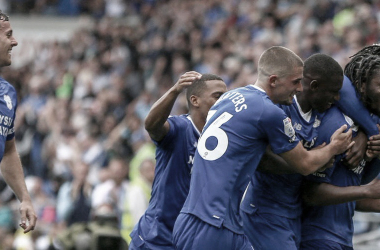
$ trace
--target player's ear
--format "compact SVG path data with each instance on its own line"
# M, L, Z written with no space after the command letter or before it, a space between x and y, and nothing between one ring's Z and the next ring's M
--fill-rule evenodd
M276 75L270 75L268 79L270 80L268 80L270 85L270 86L274 88L275 86L276 88L276 81L278 80L278 76Z
M317 90L318 89L320 84L319 83L317 80L312 80L311 82L310 80L309 86L310 84L310 89L313 90Z
M361 85L360 90L359 88L360 93L364 93L366 90L366 82L363 82ZM355 86L358 86L358 83L357 85L358 81L355 81Z
M190 98L190 102L192 106L199 107L199 98L197 96L193 95L191 95Z

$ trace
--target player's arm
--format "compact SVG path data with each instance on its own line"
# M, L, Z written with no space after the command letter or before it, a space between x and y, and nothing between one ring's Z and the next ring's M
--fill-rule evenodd
M298 143L296 147L286 152L279 154L289 165L293 167L295 171L303 175L308 175L316 171L329 162L333 156L340 154L344 152L353 146L354 142L351 141L352 135L352 131L350 128L347 132L343 132L347 129L347 125L344 125L337 129L334 133L331 138L331 142L327 145L321 148L313 150L307 151L302 145L302 143Z
M370 114L356 94L356 91L350 80L345 75L343 85L340 91L340 99L336 103L340 110L345 114L351 118L364 130L368 137L379 134L379 132L376 126L376 122L372 119Z
M19 210L21 215L21 222L20 226L24 229L24 234L34 229L37 219L32 203L30 196L27 190L24 178L24 175L20 159L16 149L15 141L14 137L12 140L6 141L5 146L4 155L2 160L0 164L1 171L4 179L14 192L20 202ZM27 224L26 222L30 222Z
M364 199L356 202L356 206L355 209L356 211L365 212L375 212L379 213L380 211L380 199Z
M169 89L159 100L154 103L152 107L145 120L145 128L153 140L158 141L162 140L169 130L169 123L167 120L169 116L175 102L179 94L186 88L191 85L194 80L201 77L200 73L194 71L190 71L182 75L174 86Z
M266 150L266 151L261 159L257 169L259 171L272 174L289 174L296 173L294 169L280 156L276 154L271 150L270 146L268 146Z
M353 201L357 201L365 199L380 199L380 181L377 180L368 185L340 187L332 185L328 183L321 183L310 181L306 181L303 186L303 190L302 197L305 203L306 204L311 206L334 205Z

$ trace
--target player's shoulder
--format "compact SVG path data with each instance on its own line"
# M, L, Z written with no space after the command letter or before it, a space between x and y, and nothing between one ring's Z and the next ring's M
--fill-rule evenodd
M187 126L192 126L192 122L191 118L189 114L181 114L183 115L179 115L169 116L168 121L170 124L171 125L177 127L175 128L183 129L189 127Z
M323 118L324 120L333 119L344 119L344 115L343 113L337 106L333 105L332 107L325 111Z
M186 124L190 122L189 119L190 116L187 114L183 114L181 115L170 115L168 119L169 120L176 123L182 123Z
M0 78L0 93L5 94L3 93L15 92L15 89L13 85L8 82L8 81L1 77Z

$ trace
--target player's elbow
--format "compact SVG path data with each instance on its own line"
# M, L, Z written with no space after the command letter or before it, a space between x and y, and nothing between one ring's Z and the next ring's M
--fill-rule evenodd
M307 176L315 172L314 168L310 168L310 165L302 164L303 165L299 166L298 171L298 173L304 176Z
M144 122L144 126L146 131L149 133L154 130L154 123L152 119L149 119L149 117L147 117Z

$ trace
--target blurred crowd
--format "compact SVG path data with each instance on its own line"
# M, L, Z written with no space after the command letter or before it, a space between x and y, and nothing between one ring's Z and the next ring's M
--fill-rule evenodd
M95 26L79 29L66 41L55 41L43 42L33 48L35 57L18 68L10 67L2 69L1 76L16 87L19 100L15 127L18 150L24 167L26 182L39 218L36 230L24 236L18 229L17 201L0 178L0 249L53 249L59 236L74 223L91 221L99 211L108 211L118 217L118 225L124 237L128 242L128 234L147 207L154 175L154 155L155 147L144 129L144 120L152 104L176 82L180 75L189 70L220 75L231 89L255 82L258 57L267 48L274 45L281 45L291 49L304 59L317 52L329 54L343 66L349 61L349 57L365 46L379 41L380 1L339 0L187 0L80 0L76 1L60 0L1 0L0 5L12 17L12 13L31 15L88 15L94 20ZM186 101L183 95L175 104L173 114L187 113Z

